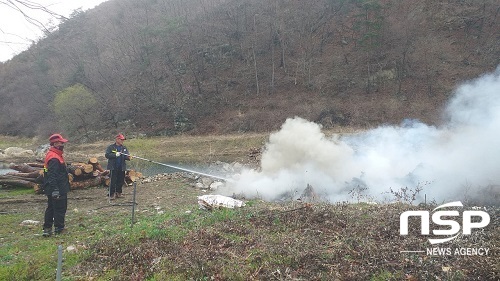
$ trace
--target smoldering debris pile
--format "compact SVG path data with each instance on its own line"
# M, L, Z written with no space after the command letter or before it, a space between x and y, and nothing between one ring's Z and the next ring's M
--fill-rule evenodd
M308 184L328 202L352 201L353 190L359 196L382 202L392 199L391 189L395 193L406 190L420 190L416 195L416 203L431 200L441 201L462 200L466 197L500 206L498 162L495 156L500 154L500 147L498 143L498 133L500 129L500 66L496 71L462 84L455 90L455 94L444 109L442 123L437 126L425 124L417 120L402 120L400 125L385 125L356 134L326 136L319 125L298 117L286 119L280 130L270 135L269 140L262 153L260 168L244 170L233 183L229 183L225 191L225 195L244 194L246 198L259 198L270 201L277 200L286 194L303 192Z

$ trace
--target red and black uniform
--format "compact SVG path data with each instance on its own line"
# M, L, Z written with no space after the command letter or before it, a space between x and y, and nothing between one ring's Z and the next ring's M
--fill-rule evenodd
M64 229L65 223L65 216L67 209L67 194L70 190L70 186L66 164L62 155L63 151L55 147L51 146L46 155L44 163L45 172L44 181L44 192L47 196L48 200L48 205L45 212L44 229L51 229L54 225L56 234ZM59 196L53 196L55 191L59 191Z

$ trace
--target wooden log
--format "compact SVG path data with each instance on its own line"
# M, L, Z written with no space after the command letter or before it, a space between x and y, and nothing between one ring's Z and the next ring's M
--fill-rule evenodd
M127 170L125 176L125 182L127 185L131 185L132 183L137 181L139 179L144 178L143 174L140 172L133 170Z
M91 173L95 176L106 176L110 174L110 171L109 170L105 170L101 172L101 171L96 170Z
M94 170L94 166L91 165L93 164L79 163L74 163L70 165L76 167L77 167L81 169L82 171L82 173L88 174L93 172Z
M129 170L125 173L127 174L134 177L138 178L142 178L143 176L144 175L140 172L133 170Z
M81 175L75 176L74 177L74 181L84 181L99 176L98 174L90 173L82 173Z
M98 161L98 159L94 157L91 157L90 159L89 157L88 164L91 164L93 166L93 170L95 171L104 172L104 170Z
M9 175L5 174L7 175L0 175L0 180L10 180L19 181L17 180L31 182L35 183L39 182L36 178L18 177L20 176L13 175Z
M104 170L103 172L97 171L99 170L94 170L92 173L88 174L84 174L83 176L87 175L90 176L94 177L101 176L105 176L109 175L110 171L108 170ZM83 178L81 177L80 177L78 178Z
M98 164L98 159L95 157L91 157L90 159L89 157L88 164Z
M105 186L109 187L110 186L110 182L111 178L110 180L109 176L105 176L101 177L102 179L102 184Z
M14 175L19 177L32 178L36 178L40 176L40 171L43 171L41 170L37 171L35 171L26 173L22 172L10 172L5 174L8 175Z
M43 188L42 190L42 186L41 184L37 184L37 185L33 187L35 194L43 194L44 192Z
M29 173L14 172L8 173L4 175L0 175L0 178L9 179L15 179L24 180L36 183L42 184L44 179L43 169L42 170Z
M79 174L74 174L77 176L81 174L82 173L91 173L94 171L94 167L90 164L82 163L73 163L67 167L71 168L70 169L70 171L74 170L74 171ZM81 171L76 171L79 169Z
M83 167L83 172L89 174L87 173L92 173L94 170L94 166L91 164L84 164Z
M71 190L78 189L84 189L86 188L100 186L102 183L102 179L99 175L98 177L93 177L89 179L81 181L74 181L70 183L70 186Z
M104 176L108 176L110 174L110 170L105 170L99 175Z
M42 184L44 181L44 175L42 172L35 180L36 183L38 183Z
M67 171L75 176L79 176L85 173L92 173L94 169L92 165L90 164L76 163L72 163L72 164L67 166Z
M44 163L25 163L28 165L32 167L39 168L44 168Z
M134 170L127 170L125 176L125 181L127 185L133 184L132 183L137 181L137 179L142 178L142 173L138 172Z
M90 164L93 166L94 170L94 171L98 171L103 172L105 171L103 167L102 167L100 163L96 163L94 164Z
M18 187L22 187L33 188L35 191L39 189L40 188L38 184L34 182L28 181L25 180L12 178L10 179L2 178L4 179L0 179L0 185L11 186Z
M125 181L128 186L133 184L133 183L137 181L137 178L135 177L129 177L131 178L126 178L126 179Z
M67 167L68 172L74 175L74 176L78 176L82 174L83 174L83 172L81 168L81 167L72 164L68 166Z
M20 172L28 173L30 172L37 171L40 169L33 167L32 167L25 163L21 164L10 164L9 167L11 169L16 170Z

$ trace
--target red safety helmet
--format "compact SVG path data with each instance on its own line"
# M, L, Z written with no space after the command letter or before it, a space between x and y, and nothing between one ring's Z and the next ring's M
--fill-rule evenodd
M116 137L116 139L125 140L126 140L126 139L123 134L118 134Z
M60 142L64 143L69 141L68 140L64 138L63 138L61 134L54 134L49 137L50 144L51 143Z

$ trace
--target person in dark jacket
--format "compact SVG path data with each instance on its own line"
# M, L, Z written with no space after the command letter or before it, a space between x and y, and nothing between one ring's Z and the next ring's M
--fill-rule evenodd
M50 147L45 157L44 166L44 192L48 199L48 202L44 217L43 236L51 236L53 226L56 234L62 233L65 227L65 217L67 209L67 195L70 190L70 184L66 164L63 155L64 144L69 140L63 138L61 134L54 134L49 137Z
M123 197L122 192L122 188L125 181L125 172L127 169L126 164L126 160L130 160L131 158L127 149L123 144L126 139L123 134L118 134L115 138L115 143L108 146L105 153L105 156L108 160L107 168L110 172L110 177L111 177L108 195L110 200Z

